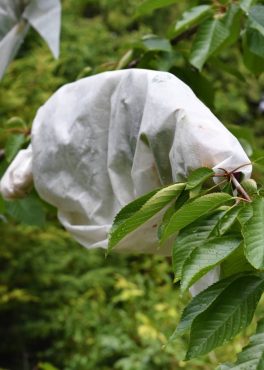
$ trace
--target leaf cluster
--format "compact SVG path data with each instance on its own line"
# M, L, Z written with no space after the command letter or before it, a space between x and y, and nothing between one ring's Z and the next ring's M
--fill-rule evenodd
M263 72L263 68L264 54L263 50L264 38L264 6L253 0L244 0L237 2L229 1L225 2L217 1L197 5L186 10L181 15L168 30L166 40L156 37L155 42L152 36L151 42L143 43L145 47L150 50L171 51L171 44L175 46L180 42L195 35L190 52L186 56L190 64L200 71L204 68L205 63L221 53L229 47L238 42L242 44L242 55L245 66L252 72L256 74ZM135 16L138 17L143 17L157 9L166 7L175 3L175 1L146 0L143 4L138 7Z
M240 185L234 178L238 170L221 175L208 168L199 168L191 173L186 182L172 185L153 192L131 203L122 209L116 217L110 234L109 249L116 247L123 238L129 237L133 238L133 232L136 228L140 234L140 227L148 222L150 226L142 235L142 243L147 232L153 232L151 225L154 215L163 208L163 213L160 219L159 231L156 237L160 242L161 250L165 241L170 240L172 245L172 262L175 282L180 281L181 292L185 292L190 289L197 294L185 309L179 324L171 338L174 339L187 331L191 332L186 360L205 354L228 341L248 326L252 319L264 288L264 251L263 247L264 239L263 229L264 211L264 201L254 180L243 180ZM220 271L220 281L212 285L208 273L216 270ZM208 185L213 178L218 183L208 188ZM204 284L199 294L199 287L202 277Z
M186 365L178 360L182 354L185 337L181 335L180 324L177 334L163 352L160 348L165 335L169 334L186 300L186 293L180 301L177 289L171 287L167 260L152 257L120 258L111 256L106 260L96 251L88 253L76 245L57 227L49 226L43 231L25 226L25 223L43 225L46 212L49 223L56 224L55 213L33 194L21 202L5 203L0 197L1 255L1 329L5 337L1 344L1 367L19 369L31 365L44 370L54 370L46 361L66 369L129 369L133 370L175 368L182 367L211 369L213 356L202 360L194 360ZM60 61L54 61L41 38L31 29L15 61L11 64L0 86L0 145L0 177L17 151L28 144L31 122L37 110L59 86L85 76L111 69L139 67L170 71L186 82L203 101L225 122L233 122L227 127L239 140L252 160L263 156L263 120L259 109L263 79L256 61L264 48L258 44L263 6L260 1L190 1L186 2L159 0L143 1L146 11L143 12L138 0L121 1L117 0L63 0L61 52ZM184 243L193 251L208 237L214 225L222 217L219 234L226 238L232 235L242 239L242 244L219 263L210 255L210 263L221 269L221 278L226 279L237 273L255 274L255 265L261 264L262 249L244 225L242 234L241 225L250 220L253 214L250 206L243 211L232 201L211 211L211 218L204 215L169 237L178 244L173 261L175 281L182 281L184 265L180 261L190 262L189 252ZM178 195L177 206L172 207L173 200L159 211L160 225L158 232L161 238L172 216L185 202L200 194L199 186L189 187L188 191ZM225 364L223 368L247 369L248 364L260 369L262 365L263 349L253 336L251 361L256 353L255 362L246 363L244 355L237 365ZM207 57L200 71L190 62L195 43L200 60ZM254 165L256 179L262 183L264 172L263 159ZM206 30L204 37L209 45L201 44L200 52L196 41L202 29ZM235 31L236 41L227 44L221 40ZM255 213L254 219L260 226L259 216ZM244 247L244 237L252 247ZM144 224L153 225L151 216ZM225 244L226 251L232 249L232 244ZM255 204L256 212L261 211L260 204ZM206 298L207 305L203 306L206 311L211 301ZM126 281L116 277L117 270ZM225 221L224 213L232 207ZM253 288L248 298L255 297ZM256 251L261 258L253 259ZM221 358L228 352L224 347ZM196 302L202 306L203 295L201 299ZM234 23L228 23L227 14ZM198 224L207 217L207 223ZM103 270L108 262L111 268ZM213 285L208 291L213 295ZM241 305L249 300L245 297ZM197 239L191 239L195 232ZM258 12L251 11L257 6ZM239 285L245 280L238 279ZM137 17L134 10L138 6ZM253 62L249 56L253 53ZM140 295L143 290L144 300Z

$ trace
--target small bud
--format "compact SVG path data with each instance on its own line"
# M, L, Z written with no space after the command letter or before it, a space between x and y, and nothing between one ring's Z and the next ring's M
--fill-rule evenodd
M257 189L258 191L257 187L257 183L252 179L246 179L241 182L241 186L242 186L249 196L251 196L258 193Z

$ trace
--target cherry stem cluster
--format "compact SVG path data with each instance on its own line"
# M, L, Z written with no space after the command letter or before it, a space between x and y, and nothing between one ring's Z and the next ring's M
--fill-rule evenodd
M246 163L248 164L244 164L229 172L226 170L222 168L218 168L224 172L223 174L215 174L214 177L225 177L227 180L228 181L232 182L233 185L237 191L241 196L241 198L245 201L250 202L252 201L250 197L242 186L237 179L235 175L240 168L251 165L251 163Z

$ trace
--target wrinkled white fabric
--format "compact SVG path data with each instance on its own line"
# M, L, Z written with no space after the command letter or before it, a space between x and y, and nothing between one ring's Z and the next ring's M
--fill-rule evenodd
M10 200L18 199L24 197L28 194L32 187L33 176L32 175L32 151L31 146L24 150L20 150L18 154L10 165L8 169L1 180L0 185L0 190L5 199Z
M199 279L196 283L192 285L189 289L190 292L193 297L197 295L202 291L211 285L219 280L220 274L220 266L216 266L216 267L207 273Z
M33 173L35 187L41 197L58 208L59 220L78 242L88 248L107 247L109 229L117 212L125 205L137 197L155 188L185 179L190 170L203 166L215 168L222 167L229 170L250 162L244 151L237 140L196 96L188 86L170 73L136 69L119 71L107 72L80 80L62 87L40 108L34 121L32 134ZM162 211L119 243L116 249L120 251L150 252L164 254L168 254L171 247L171 240L165 247L159 248L156 226L163 215ZM240 169L248 178L251 173L251 165Z
M61 7L60 0L31 0L31 1L23 13L23 18L27 19L30 25L35 28L37 32L38 32L47 43L55 58L58 58L59 54L60 33L61 23Z
M0 77L1 79L5 71L9 64L15 56L20 47L23 42L25 36L28 31L29 27L29 25L23 22L16 24L5 36L0 42Z
M50 48L55 58L57 58L59 54L59 47L61 12L61 7L60 0L0 0L0 78L2 77L8 65L15 56L27 33L31 24L44 39Z

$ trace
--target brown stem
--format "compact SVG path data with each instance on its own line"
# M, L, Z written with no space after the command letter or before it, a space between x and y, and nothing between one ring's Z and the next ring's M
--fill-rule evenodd
M251 202L251 198L250 197L238 181L235 177L233 173L231 173L230 176L230 178L233 184L238 192L239 193L241 194L242 198L243 198L248 201Z

